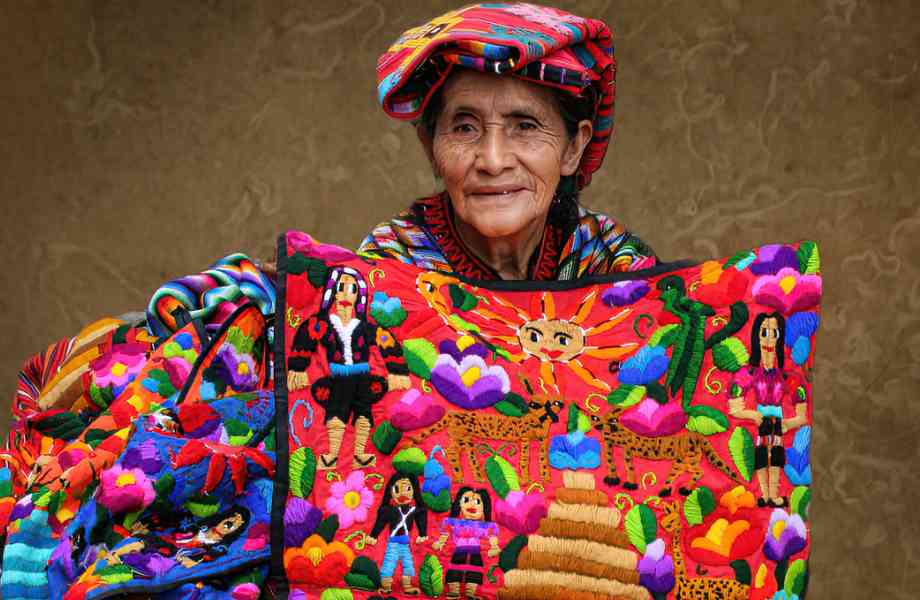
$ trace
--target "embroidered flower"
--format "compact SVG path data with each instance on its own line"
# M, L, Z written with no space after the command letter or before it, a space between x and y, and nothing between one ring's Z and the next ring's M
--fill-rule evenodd
M257 551L266 547L269 542L270 533L269 524L263 521L259 521L250 526L242 549L245 551Z
M665 554L665 542L659 538L652 542L647 544L643 558L638 563L638 572L640 576L640 584L654 594L665 594L671 590L675 584L674 562L671 556Z
M284 515L284 539L286 547L299 547L315 530L322 519L322 511L305 499L294 496L288 500Z
M393 336L386 329L378 328L376 333L375 340L377 346L382 350L386 350L395 347L396 342Z
M604 304L610 307L619 307L633 304L646 295L651 290L646 280L640 279L635 280L621 281L613 284L602 293L601 298Z
M369 510L373 503L373 493L365 486L365 473L361 471L353 471L345 480L333 483L330 489L330 495L325 502L325 508L338 516L340 527L346 529L357 523L363 523L367 520Z
M551 466L558 469L594 469L600 466L600 444L598 440L592 437L585 436L584 431L574 431L565 435L554 436L551 441L549 455Z
M809 309L819 304L822 292L822 285L821 278L816 275L801 275L797 269L787 268L781 269L778 273L761 277L753 284L752 291L755 301L761 304L776 309L785 315Z
M801 516L797 514L791 516L781 508L776 508L771 515L763 548L764 555L771 560L778 562L785 560L804 549L806 545L807 531Z
M122 459L121 463L124 468L133 469L139 469L148 475L153 475L159 472L164 463L161 459L157 445L153 440L149 439L140 444L131 446L126 451Z
M687 425L687 415L678 403L672 402L663 405L650 398L646 397L640 403L630 408L621 415L619 420L623 426L642 436L651 437L670 436L682 430Z
M728 565L733 561L749 556L755 552L763 539L764 526L762 514L756 510L744 508L736 509L734 513L724 505L720 505L704 519L702 524L689 528L686 533L686 538L689 542L687 553L689 557L698 562L709 565Z
M772 275L777 273L784 268L792 268L797 270L799 266L799 260L795 249L790 246L784 245L766 245L761 247L758 251L756 260L750 266L750 271L756 275Z
M447 411L444 407L435 403L434 399L413 388L405 392L401 397L399 401L391 405L389 419L394 428L404 432L427 427L440 420Z
M141 469L126 469L118 464L102 472L101 481L97 498L98 503L107 508L114 514L120 514L142 510L152 503L156 495L151 482Z
M528 535L536 531L542 518L546 517L548 511L543 496L537 493L528 494L520 490L511 490L504 499L497 499L495 506L495 518L497 523L518 534Z
M656 381L668 371L669 359L666 354L666 349L662 346L643 346L638 352L621 364L618 374L620 383L634 385L644 385Z
M143 344L128 343L114 345L111 350L93 361L90 366L95 376L95 384L99 387L113 387L113 394L118 395L125 386L132 381L141 370L146 362L146 354L147 346Z
M450 354L443 354L438 357L432 370L431 382L440 394L452 403L462 408L473 410L489 407L501 400L510 390L510 382L507 374L503 368L497 365L487 366L483 358L477 355L466 355L459 363Z
M240 392L251 391L255 389L258 383L258 375L253 357L246 353L239 352L233 345L228 343L219 350L215 360L216 374L235 391Z
M348 572L355 557L354 553L350 547L341 541L326 542L319 534L313 534L299 547L285 550L283 558L284 566L290 582L296 584L312 584L332 587L340 584Z
M386 328L398 327L406 320L407 314L404 308L403 309L400 297L390 297L384 292L378 291L373 294L370 309L370 315L377 323Z
M449 340L443 340L438 347L440 353L450 355L455 361L460 362L464 357L473 355L478 356L484 359L488 358L489 352L485 345L476 341L472 336L467 335L463 335L455 341Z
M235 586L231 592L231 596L232 600L257 600L261 594L261 589L254 583L245 583Z
M792 485L811 485L812 479L812 472L810 464L810 451L811 427L807 426L803 426L796 432L792 446L786 450L786 462L784 469L786 475Z
M174 560L154 552L143 552L141 553L129 553L122 556L122 562L133 569L140 576L146 578L160 577L179 564Z
M700 277L700 284L690 288L690 296L695 299L705 304L716 307L721 306L728 306L734 302L743 299L749 285L748 276L735 269L724 269L718 261L708 261L701 266Z

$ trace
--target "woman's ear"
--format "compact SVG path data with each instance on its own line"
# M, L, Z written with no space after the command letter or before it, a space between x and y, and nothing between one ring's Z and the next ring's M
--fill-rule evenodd
M560 172L562 176L567 176L575 174L579 165L584 151L593 136L593 127L590 120L586 119L579 122L577 132L569 141L563 154Z
M432 135L428 127L424 123L420 122L415 125L416 133L434 173L435 177L441 177L434 159L433 150L433 140Z

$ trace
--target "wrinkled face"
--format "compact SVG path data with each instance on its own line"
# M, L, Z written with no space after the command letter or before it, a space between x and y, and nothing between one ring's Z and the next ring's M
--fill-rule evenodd
M779 327L776 317L766 318L761 325L759 336L761 351L765 351L774 352L779 336Z
M467 491L461 496L460 503L460 507L461 515L464 519L477 521L484 519L484 509L481 497L475 491Z
M458 220L474 229L484 238L498 238L515 235L543 225L560 178L575 173L584 147L590 139L591 122L581 121L586 131L570 138L550 88L511 77L504 77L463 69L456 72L443 87L443 105L431 140L423 140L437 174L442 177Z
M518 335L521 346L524 351L543 360L563 362L576 358L583 350L585 345L585 333L581 327L571 322L555 319L551 320L539 319L524 324L518 331Z
M356 280L352 275L344 274L339 278L335 291L335 306L340 309L347 308L354 308L358 298L358 285Z
M244 518L238 513L234 513L216 524L208 531L207 538L213 542L219 542L229 535L236 531L244 525Z
M400 505L405 505L413 503L413 488L409 479L399 479L391 486L391 495L395 504Z

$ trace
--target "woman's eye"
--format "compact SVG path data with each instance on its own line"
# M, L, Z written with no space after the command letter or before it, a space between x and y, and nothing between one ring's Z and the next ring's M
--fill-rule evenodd
M537 125L530 121L523 121L518 124L518 129L525 131L537 130Z
M455 133L462 134L470 134L475 133L475 127L470 123L460 123L455 125L453 129Z

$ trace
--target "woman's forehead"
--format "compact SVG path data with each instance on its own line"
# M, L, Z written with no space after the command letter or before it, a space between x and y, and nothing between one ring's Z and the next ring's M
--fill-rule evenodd
M496 113L502 116L518 113L558 113L556 101L550 89L510 76L501 76L469 70L460 70L451 76L443 88L442 96L443 110L453 112L465 109L480 113Z

